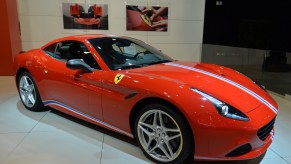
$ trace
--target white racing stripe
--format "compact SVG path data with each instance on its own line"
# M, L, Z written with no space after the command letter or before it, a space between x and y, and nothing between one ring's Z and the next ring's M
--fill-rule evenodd
M258 100L264 104L269 108L275 113L277 114L278 110L273 105L257 94L245 87L235 82L223 77L206 71L199 69L191 67L178 64L170 63L165 63L165 65L167 65L182 68L193 71L201 73L212 77L228 83L244 91Z
M275 135L274 134L274 130L272 130L270 134L271 136L272 142L274 139Z

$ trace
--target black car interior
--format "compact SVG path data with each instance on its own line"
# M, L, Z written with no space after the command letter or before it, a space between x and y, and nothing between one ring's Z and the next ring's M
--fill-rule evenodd
M75 41L69 41L65 42L62 42L56 43L52 45L45 48L44 51L49 55L59 60L66 62L72 59L81 59L87 64L91 67L95 69L100 69L100 67L94 58L91 53L83 43Z

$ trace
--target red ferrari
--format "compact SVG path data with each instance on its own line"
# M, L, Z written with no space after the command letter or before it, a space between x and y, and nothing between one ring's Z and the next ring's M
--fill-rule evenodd
M153 47L139 40L127 37L120 37L109 35L81 35L61 38L53 41L38 49L31 50L20 54L15 57L15 77L21 101L27 109L34 111L42 111L46 105L68 114L136 139L141 149L148 158L157 163L180 163L191 156L197 160L242 160L255 158L265 152L272 142L274 134L273 128L278 110L277 104L263 88L249 78L238 72L222 66L202 63L177 61L172 59Z

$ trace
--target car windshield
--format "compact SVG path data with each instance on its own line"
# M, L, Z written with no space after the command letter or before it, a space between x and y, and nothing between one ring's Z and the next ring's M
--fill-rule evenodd
M114 70L121 69L126 69L137 68L155 64L164 63L173 61L172 59L165 55L160 51L139 40L131 38L104 37L102 38L98 38L90 39L89 41L91 44L101 56L110 69Z

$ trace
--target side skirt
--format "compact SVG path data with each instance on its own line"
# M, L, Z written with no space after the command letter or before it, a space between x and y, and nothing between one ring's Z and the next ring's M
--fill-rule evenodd
M84 118L88 119L94 123L101 126L106 128L117 132L123 134L132 138L134 138L133 135L125 131L118 128L107 123L90 116L75 109L66 105L61 103L54 100L46 100L42 103L46 106L55 105L57 106L65 109L76 114L82 118Z

